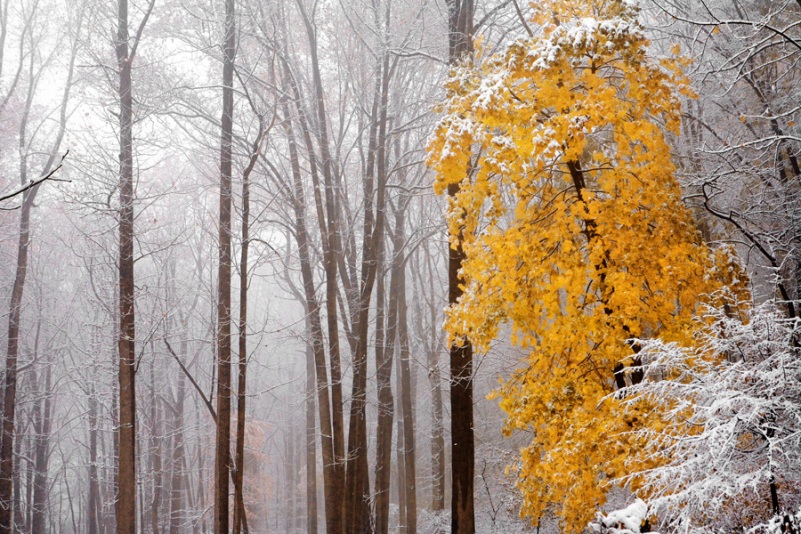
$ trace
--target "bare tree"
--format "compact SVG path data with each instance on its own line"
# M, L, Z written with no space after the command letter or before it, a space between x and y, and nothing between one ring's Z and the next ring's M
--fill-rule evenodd
M225 0L225 18L223 50L223 80L220 163L218 295L217 310L217 344L218 372L217 395L217 432L215 454L214 531L217 534L227 534L229 530L229 474L232 468L230 454L231 384L231 246L232 179L233 82L236 45L236 34L234 0Z
M133 101L132 66L142 34L155 2L151 0L131 43L129 33L128 0L118 0L117 27L115 47L119 80L118 92L119 104L119 136L120 148L119 193L120 197L119 214L119 325L119 429L117 479L118 488L117 503L117 534L134 534L136 530L136 401L135 375L136 355L135 320L134 250L134 201L133 160Z
M31 49L28 55L28 86L20 121L18 143L20 162L19 167L22 199L20 213L16 267L9 309L5 379L4 383L2 435L0 435L0 533L10 532L12 528L13 458L17 380L17 366L23 297L29 262L28 258L31 241L31 212L41 184L60 168L63 157L59 161L58 154L66 128L68 105L72 88L75 62L78 46L77 37L72 44L66 81L61 100L58 126L53 143L39 179L28 182L29 166L29 122L34 97L45 65L37 65L34 49L39 43L33 32L33 24L36 19L37 5L33 4L24 24L21 43L25 43L26 35ZM7 2L0 16L3 20L0 41L5 41L8 6ZM41 457L38 467L46 469L46 458ZM24 57L20 48L20 69ZM18 72L12 87L16 86L19 76ZM41 488L38 493L41 506L42 492ZM4 43L0 42L1 50Z

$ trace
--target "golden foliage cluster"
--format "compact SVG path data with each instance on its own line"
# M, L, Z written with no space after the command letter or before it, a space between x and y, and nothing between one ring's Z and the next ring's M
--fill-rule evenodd
M522 451L519 485L525 498L521 513L537 521L547 507L562 516L566 531L581 531L605 498L611 478L630 472L639 447L629 431L643 424L659 425L657 415L625 413L615 395L614 366L633 362L632 338L655 337L690 344L696 323L691 321L703 295L712 294L723 282L716 273L729 270L724 257L714 257L703 243L682 200L665 132L678 133L681 93L689 94L679 58L657 60L649 55L648 44L631 3L617 0L546 0L533 4L536 35L513 43L496 53L456 68L448 83L442 118L429 144L429 163L437 173L436 190L441 193L452 183L460 188L451 198L448 216L452 247L460 240L466 255L462 270L466 290L459 303L448 311L447 327L453 340L465 335L479 351L487 352L502 325L510 325L512 342L528 351L524 366L496 392L508 417L505 431L526 430L532 433L531 443Z

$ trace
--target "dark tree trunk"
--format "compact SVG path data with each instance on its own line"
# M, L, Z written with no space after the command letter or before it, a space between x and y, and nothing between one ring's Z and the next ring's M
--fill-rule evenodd
M317 298L311 261L311 254L308 230L306 226L306 207L297 146L294 135L288 103L284 99L282 108L285 116L284 125L287 135L292 175L292 201L295 218L294 226L300 264L304 298L309 329L308 334L313 357L316 380L317 402L319 414L325 502L326 532L340 532L341 518L340 497L342 489L341 478L337 469L333 432L332 413L324 341L321 318L321 307ZM298 111L298 116L304 136L308 138L308 129L305 124L300 106L298 90L288 68L285 63L284 73L287 83L292 91ZM317 173L313 158L309 163L312 174Z
M118 19L117 38L115 43L119 80L118 96L120 105L120 166L119 187L120 191L119 220L119 324L119 426L116 521L118 534L136 534L136 430L135 345L134 226L133 148L132 143L133 104L131 75L135 49L129 51L128 12L128 0L118 0ZM147 15L142 23L141 29L146 21Z
M474 534L475 528L473 495L474 489L474 460L472 357L472 347L466 339L461 344L457 341L450 349L451 385L450 393L451 405L452 487L452 533L457 534ZM449 303L456 303L461 295L459 271L464 257L463 251L459 248L449 250ZM458 192L457 188L449 187L449 194L454 195Z
M7 340L6 368L3 393L3 418L0 433L0 534L5 534L11 532L13 481L13 448L16 401L17 363L19 348L19 333L25 281L27 274L30 239L30 222L31 212L39 189L38 185L23 193L20 209L20 220L15 277L10 301ZM27 123L38 79L34 74L34 60L36 54L30 53L29 84L20 124L18 144L20 159L20 182L23 186L28 183L27 141ZM69 100L72 84L77 46L77 40L72 47L64 91L60 105L59 128L49 157L43 169L42 176L46 176L55 166L57 153L63 139L66 127L67 113L66 107ZM0 51L6 34L6 20L7 12L4 12L0 40ZM79 31L83 20L81 10L77 26ZM32 17L26 21L25 28L28 32ZM0 55L0 69L3 63ZM19 68L22 69L22 55ZM20 75L18 71L14 84Z
M242 212L240 270L238 342L239 360L238 365L237 418L236 451L235 456L235 490L234 533L238 534L242 531L248 533L247 519L244 502L244 458L246 411L247 332L248 287L249 283L248 271L249 267L248 259L249 247L250 186L249 177L258 159L265 130L263 116L260 116L258 134L253 144L248 164L242 175Z
M363 181L364 197L364 212L362 278L353 327L356 343L353 359L353 380L349 420L348 451L346 469L346 490L344 504L345 533L358 534L370 531L369 490L369 476L367 456L366 405L367 365L367 354L369 330L369 310L381 243L383 212L383 176L378 177L380 198L374 209L373 198L376 192L376 159L383 158L383 147L379 147L379 122L378 111L381 100L381 86L377 81L371 117L372 123L370 128L367 171Z
M231 468L230 447L231 391L231 247L232 157L233 101L233 83L236 36L235 23L234 0L225 0L225 30L223 68L223 106L221 123L219 230L219 247L217 321L218 370L215 472L214 514L214 534L229 534L229 479Z
M236 437L235 466L235 496L233 530L234 534L238 534L242 531L243 521L245 515L244 498L244 459L246 412L247 343L247 310L248 258L249 192L248 177L243 175L242 194L242 239L240 261L240 288L238 346L238 363Z
M341 360L339 339L337 263L341 255L341 239L339 225L338 183L334 174L328 134L328 116L325 105L325 98L318 56L316 29L302 5L298 0L309 44L314 94L314 104L317 120L317 139L320 150L322 173L324 181L325 212L318 206L318 217L321 230L324 236L323 245L323 259L325 275L325 300L331 381L331 421L333 436L334 459L333 470L335 491L327 496L326 508L331 515L333 531L339 532L346 521L347 506L343 508L348 492L345 474L345 455ZM310 160L316 158L307 125L301 123ZM347 273L343 272L341 277L346 278ZM343 483L345 487L344 496L342 490Z
M30 220L31 212L38 190L37 186L23 193L18 238L16 267L9 308L6 363L3 403L2 433L0 437L0 534L8 534L13 531L14 511L14 454L17 376L17 364L19 349L19 336L24 288L27 274L30 239ZM28 183L26 158L27 126L35 86L33 74L34 62L31 54L29 71L30 82L19 128L20 182L23 186Z
M472 356L472 347L467 339L456 340L450 349L451 384L450 388L451 414L452 479L451 527L453 534L473 534L475 530L474 505L474 459ZM449 0L449 62L453 64L468 58L472 54L473 44L473 19L474 9L473 0ZM454 305L462 295L460 270L465 256L461 244L449 248L448 269L449 304ZM447 194L452 197L459 193L459 184L449 184ZM464 169L466 176L470 169Z
M363 182L364 198L364 213L361 279L356 311L352 315L352 327L356 342L353 360L353 381L351 402L345 501L344 508L346 532L353 534L372 532L370 509L370 492L367 453L366 397L367 375L367 356L369 341L369 312L373 289L383 246L384 223L386 207L387 159L387 134L389 86L391 78L390 56L387 52L382 55L378 70L371 114L367 166ZM388 25L389 9L387 4L386 18Z

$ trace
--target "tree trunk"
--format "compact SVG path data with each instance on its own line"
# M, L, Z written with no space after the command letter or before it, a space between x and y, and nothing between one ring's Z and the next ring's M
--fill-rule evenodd
M379 275L377 283L376 324L376 341L375 352L377 380L378 416L376 434L376 464L374 497L375 501L375 534L389 534L389 516L393 420L394 410L391 383L392 371L392 343L387 343L388 339L394 338L395 329L394 312L390 311L389 315L394 321L386 328L384 276L381 272L383 263L379 260ZM389 305L391 311L396 301L396 294L390 281L390 294Z
M307 534L317 534L318 530L317 509L317 470L315 408L314 357L311 344L306 343L306 403L306 423L305 427L306 447L306 508ZM308 321L307 321L306 331L311 332Z
M24 533L25 525L25 518L23 514L22 499L22 493L25 489L22 484L22 466L16 464L13 474L13 481L12 485L13 489L13 526L12 531L16 533L22 530ZM22 451L26 439L15 439L14 444L14 453L15 457L20 458L23 456ZM21 437L25 436L23 432Z
M153 485L152 500L150 506L150 516L151 530L155 534L160 533L160 509L162 505L162 489L164 480L162 462L162 447L161 422L163 419L163 413L160 404L160 397L156 393L155 354L152 355L154 359L151 365L151 418L150 455L150 464L153 480Z
M215 464L214 529L215 534L229 534L229 478L231 469L230 446L231 392L231 249L232 157L233 101L233 86L235 47L236 43L235 28L234 0L225 0L225 30L223 68L223 107L221 121L219 235L219 246L217 322L218 366L217 412Z
M242 175L242 211L240 273L240 288L238 338L238 351L239 355L238 372L236 453L235 457L235 492L234 533L239 534L242 529L247 534L248 530L244 499L244 456L246 413L247 337L247 315L249 278L248 274L250 196L250 186L249 177L257 161L260 154L262 140L265 133L264 117L260 115L258 134L253 144L248 164Z
M300 264L304 297L309 328L308 334L314 361L321 441L325 503L326 532L341 532L341 518L340 497L342 489L341 480L337 467L334 443L331 402L321 317L321 308L315 292L315 285L311 261L311 254L308 231L306 225L306 209L297 146L294 136L288 104L284 98L282 105L285 117L284 124L287 136L292 176L292 205L295 217L294 226ZM304 122L298 101L299 95L288 67L285 63L284 73L286 81L290 85L299 111L298 120ZM305 137L309 130L301 123ZM313 173L317 172L311 159L310 164Z
M284 445L285 459L284 463L285 483L285 510L283 514L285 522L284 524L286 532L294 532L295 519L297 515L297 511L295 503L295 490L296 486L295 475L295 431L293 423L289 423L288 427L284 432Z
M364 217L362 278L356 318L353 322L353 331L356 338L356 347L353 357L353 380L349 420L348 451L346 467L346 489L343 512L345 521L345 532L359 534L370 531L369 497L369 476L367 456L366 408L367 362L367 353L369 330L368 320L371 295L375 277L378 249L381 245L381 222L383 208L378 207L379 211L374 224L373 199L375 182L376 132L376 111L380 95L376 94L374 100L367 173L364 179Z
M466 338L454 342L450 349L450 360L451 382L450 391L451 413L452 479L451 528L453 534L473 534L475 530L474 503L474 459L472 356L472 347ZM473 0L449 0L449 63L453 65L470 56L473 50L473 21L474 9ZM462 280L459 272L465 256L462 246L449 247L448 270L449 305L454 305L462 295ZM450 184L447 189L448 196L453 197L459 193L459 184ZM464 169L466 175L470 169Z
M52 423L52 362L48 361L45 364L43 388L41 392L44 396L40 409L39 422L35 437L33 498L31 528L32 533L46 533L46 522L48 507L48 475L50 438Z
M33 505L33 490L35 461L26 461L24 520L17 519L15 522L18 532L31 532ZM36 450L37 429L41 426L40 415L41 417L41 398L34 402L33 411L33 434L29 436L28 454L35 458ZM15 508L18 518L22 513L22 509L19 505L15 504ZM16 476L21 477L18 466Z
M356 342L353 360L353 379L348 446L345 505L346 533L357 534L371 532L369 474L367 456L366 396L367 376L367 353L369 341L369 313L372 294L383 245L384 223L386 206L387 156L387 114L389 87L391 76L389 52L382 55L378 71L371 115L367 167L363 182L364 198L364 214L361 280L356 312L352 324Z
M179 534L181 527L181 521L184 511L184 479L183 468L185 453L184 437L183 433L184 419L185 377L182 372L177 378L176 406L173 417L172 432L172 447L170 495L170 513L169 534ZM182 339L180 351L181 356L186 355L186 341Z
M314 93L314 101L317 114L317 139L321 154L322 172L324 180L325 212L327 219L322 216L322 210L318 208L318 217L321 231L325 237L323 241L323 255L325 276L326 298L325 302L328 331L329 361L331 376L331 419L334 453L333 473L338 485L345 483L344 499L340 486L329 498L337 500L336 510L331 510L332 518L336 525L334 532L340 531L340 527L346 519L346 510L341 507L348 495L345 473L345 455L341 360L339 340L337 262L341 254L341 239L339 227L338 184L334 176L327 126L328 117L325 106L325 98L318 56L316 30L313 23L309 18L302 4L298 1L309 43ZM310 159L316 158L307 127L301 122ZM327 502L327 509L335 507L333 502ZM342 272L343 280L347 274Z
M405 457L403 450L403 419L402 390L400 378L400 358L395 358L396 370L396 432L396 458L397 474L396 478L398 506L398 534L416 534L407 530L406 493L404 486L406 480Z
M445 507L445 472L443 410L441 377L438 358L443 335L438 314L439 307L436 297L437 293L435 277L423 273L433 273L435 269L429 248L425 245L414 257L412 274L414 279L413 294L417 296L417 328L424 340L423 346L427 359L427 372L431 397L430 473L432 486L431 509L435 512L443 511ZM421 295L429 295L422 299ZM423 320L427 317L427 322Z
M119 183L120 195L119 218L119 356L119 445L117 479L118 490L116 510L117 534L136 534L136 429L135 342L134 251L133 243L134 231L133 196L132 111L133 102L132 97L131 64L133 57L129 56L128 11L128 0L118 0L118 31L115 46L119 72L120 132L120 172Z
M98 471L98 423L97 402L95 390L94 381L89 384L88 403L89 443L89 455L88 478L89 489L87 501L87 520L88 530L87 534L100 534L100 525L102 522L102 507Z
M233 530L234 534L238 534L242 531L243 521L245 515L244 496L244 457L246 413L247 342L247 302L249 234L249 184L247 174L244 174L242 185L242 239L240 259L240 291L238 337L238 373L235 469L235 496Z
M6 369L4 380L3 397L3 418L0 430L0 534L7 534L11 531L12 509L12 498L13 450L16 398L17 362L19 347L19 332L24 288L28 265L28 254L30 242L30 218L33 205L39 189L38 185L23 193L20 211L20 220L15 277L10 301L7 340ZM29 84L20 124L18 144L20 159L20 182L23 186L28 183L27 156L27 122L39 76L34 76L34 62L36 54L30 52ZM41 175L45 176L53 169L66 127L67 107L71 90L78 44L77 39L72 46L65 86L60 105L59 128L49 157ZM0 70L2 67L2 50L6 35L7 5L3 14L2 29L0 29ZM83 9L79 15L77 30L80 31L83 19ZM30 31L32 15L25 24L25 31ZM20 58L20 70L24 61L21 53ZM13 83L14 87L19 75L19 71Z
M16 271L10 300L9 311L5 381L4 386L2 432L0 436L0 534L8 534L13 531L14 505L14 456L17 374L17 364L19 348L19 335L24 287L27 274L30 239L30 216L39 185L23 193L18 237ZM30 82L19 128L20 182L23 186L28 183L26 154L27 124L34 92L33 61L34 54L30 56Z
M405 523L408 532L413 533L417 532L416 494L415 440L413 403L414 393L412 387L410 364L410 352L408 336L408 330L405 273L406 265L401 256L405 239L404 227L405 223L405 205L400 205L396 212L394 246L399 256L397 277L398 307L398 329L399 361L399 375L403 425L403 435L398 435L398 441L403 443L405 478L403 485L405 493L406 517Z
M443 419L442 390L437 357L437 353L432 351L429 355L429 377L432 399L431 459L432 495L432 511L444 511L445 503L445 469Z

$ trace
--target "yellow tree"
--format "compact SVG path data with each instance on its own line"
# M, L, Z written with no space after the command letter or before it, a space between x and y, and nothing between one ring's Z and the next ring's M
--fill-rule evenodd
M638 447L627 431L640 426L646 417L624 414L614 389L639 380L636 337L691 342L694 315L700 296L711 293L719 284L713 275L716 262L702 242L682 201L665 132L678 132L681 93L686 88L677 59L653 59L632 3L618 0L545 0L534 5L535 16L527 30L531 37L513 42L501 52L455 70L448 84L442 119L429 144L429 163L437 173L438 192L457 182L461 191L451 199L449 214L451 246L461 242L467 256L463 266L466 293L450 311L447 326L454 340L466 336L479 351L486 352L502 326L508 323L512 341L529 353L522 367L497 393L508 418L505 432L523 429L532 432L531 444L522 450L519 484L525 499L521 513L536 522L547 507L559 513L567 531L581 531L605 499L612 478L626 473Z

